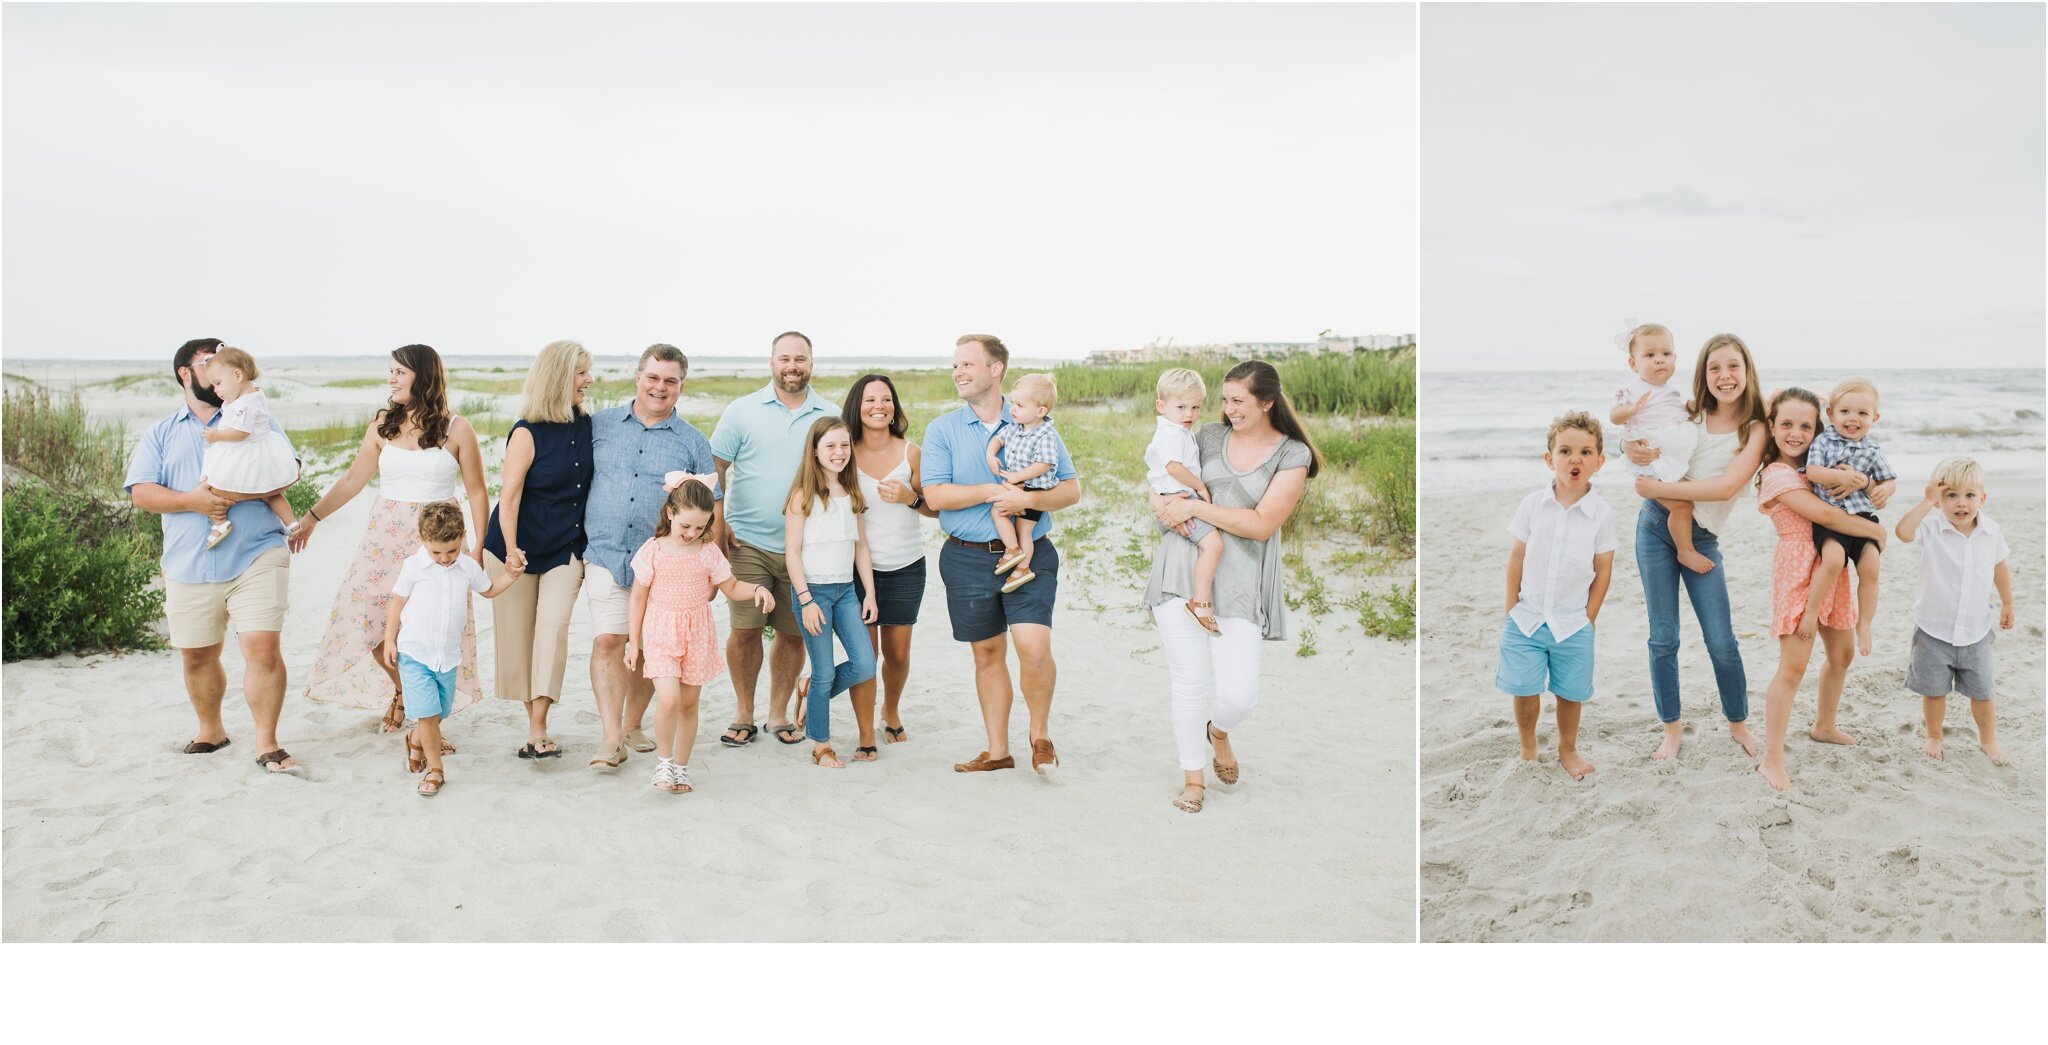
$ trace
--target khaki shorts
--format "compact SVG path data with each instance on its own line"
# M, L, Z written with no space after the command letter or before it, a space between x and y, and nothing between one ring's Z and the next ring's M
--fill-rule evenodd
M765 551L736 540L730 564L734 576L742 582L766 586L775 597L775 610L765 615L750 601L732 603L730 611L730 626L735 629L757 629L771 625L778 634L801 634L793 610L794 598L784 555Z
M171 646L183 649L203 648L223 643L230 621L237 632L280 632L286 617L291 559L286 548L278 547L259 555L240 575L230 581L188 584L165 579L166 592L165 607Z
M584 586L586 598L596 635L628 635L631 588L619 585L615 577L604 567L586 563Z

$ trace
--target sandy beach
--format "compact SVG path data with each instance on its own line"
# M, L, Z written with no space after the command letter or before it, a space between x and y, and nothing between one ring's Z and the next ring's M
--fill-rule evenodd
M2010 545L2018 622L1997 640L1998 729L2012 765L1994 767L1979 749L1964 697L1951 697L1944 762L1922 754L1921 701L1903 686L1920 552L1895 540L1885 558L1873 656L1852 665L1841 709L1841 726L1861 740L1854 748L1808 740L1814 709L1819 650L1794 707L1786 754L1796 790L1773 794L1727 733L1690 605L1682 603L1680 659L1687 739L1675 762L1650 761L1661 727L1653 710L1645 651L1648 629L1632 545L1638 497L1607 475L1595 490L1614 506L1620 541L1610 593L1601 613L1594 698L1585 711L1579 746L1598 771L1574 783L1557 765L1554 698L1544 698L1540 763L1519 763L1509 698L1493 688L1510 514L1518 497L1545 477L1533 466L1524 487L1423 497L1421 760L1421 937L1426 941L2038 941L2043 940L2043 476L1993 473L1986 512L2000 523ZM1721 542L1749 687L1752 727L1761 737L1765 689L1779 657L1768 629L1773 529L1756 507L1753 486L1737 503ZM1880 515L1888 529L1913 505L1920 478L1901 480L1899 494Z
M373 501L367 491L321 527L313 545L295 560L283 652L291 675L280 737L305 768L298 776L265 777L258 769L234 644L227 651L229 749L203 757L178 753L193 729L174 651L16 661L5 666L5 939L9 941L1216 940L1392 941L1413 939L1413 644L1365 637L1343 610L1317 622L1319 653L1299 658L1294 639L1265 646L1263 703L1236 740L1245 776L1234 789L1216 788L1198 817L1170 806L1179 786L1167 711L1167 678L1151 623L1135 607L1144 582L1125 555L1139 523L1133 501L1096 491L1075 513L1054 646L1061 673L1052 730L1065 766L1051 782L1024 771L959 776L950 767L983 747L966 646L952 642L936 568L928 585L904 707L910 743L883 747L878 763L813 769L801 744L721 748L715 738L734 707L729 678L707 685L690 795L672 796L647 786L655 756L636 754L617 772L586 768L600 735L587 674L592 627L581 598L572 619L566 705L553 716L564 758L536 763L514 758L525 732L520 706L491 699L450 719L449 786L432 802L414 795L397 736L377 734L374 714L305 701L302 689L336 590ZM291 398L344 416L382 398L374 387L326 393L308 385ZM1374 579L1332 578L1333 598L1413 574L1410 562ZM853 746L849 706L835 702L834 740L844 754ZM477 603L487 693L493 634L487 604ZM1404 680L1360 701L1357 678ZM167 411L170 405L124 401L106 414ZM1012 718L1013 745L1023 746L1027 719L1020 699ZM1333 727L1375 742L1332 744Z

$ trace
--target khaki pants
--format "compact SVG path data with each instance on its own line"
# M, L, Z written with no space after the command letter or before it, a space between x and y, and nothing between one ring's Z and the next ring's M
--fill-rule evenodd
M568 563L539 574L524 574L511 587L492 600L496 673L495 694L498 698L526 702L541 695L560 701L565 670L569 620L585 572L582 560L572 557ZM486 573L494 580L506 572L501 559L486 550L485 559Z

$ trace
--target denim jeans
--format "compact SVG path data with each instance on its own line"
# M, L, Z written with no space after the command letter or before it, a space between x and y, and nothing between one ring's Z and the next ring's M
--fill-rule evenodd
M1692 604L1714 671L1723 712L1729 722L1743 722L1747 715L1746 676L1732 622L1725 570L1715 534L1693 523L1693 541L1697 551L1714 562L1716 568L1703 575L1680 566L1668 529L1669 512L1653 500L1644 500L1638 516L1635 539L1636 559L1643 586L1650 627L1648 646L1655 707L1663 723L1677 722L1681 717L1680 684L1677 653L1679 645L1679 586L1683 585Z
M810 682L807 699L805 737L817 742L830 741L830 699L875 676L876 660L866 625L861 620L861 602L852 583L810 583L808 595L825 614L825 622L818 635L812 635L800 625L804 609L791 588L791 597L810 664ZM835 666L834 633L850 659Z

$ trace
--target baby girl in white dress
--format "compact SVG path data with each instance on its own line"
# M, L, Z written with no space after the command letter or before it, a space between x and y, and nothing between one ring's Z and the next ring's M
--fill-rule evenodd
M224 346L207 362L214 390L224 403L216 423L207 429L203 470L205 483L228 499L250 499L260 496L288 529L295 522L292 511L283 493L272 493L290 485L298 478L299 466L289 441L272 427L272 416L264 394L252 384L259 373L252 357L241 349ZM206 547L213 548L233 530L232 524L224 518L211 528Z

